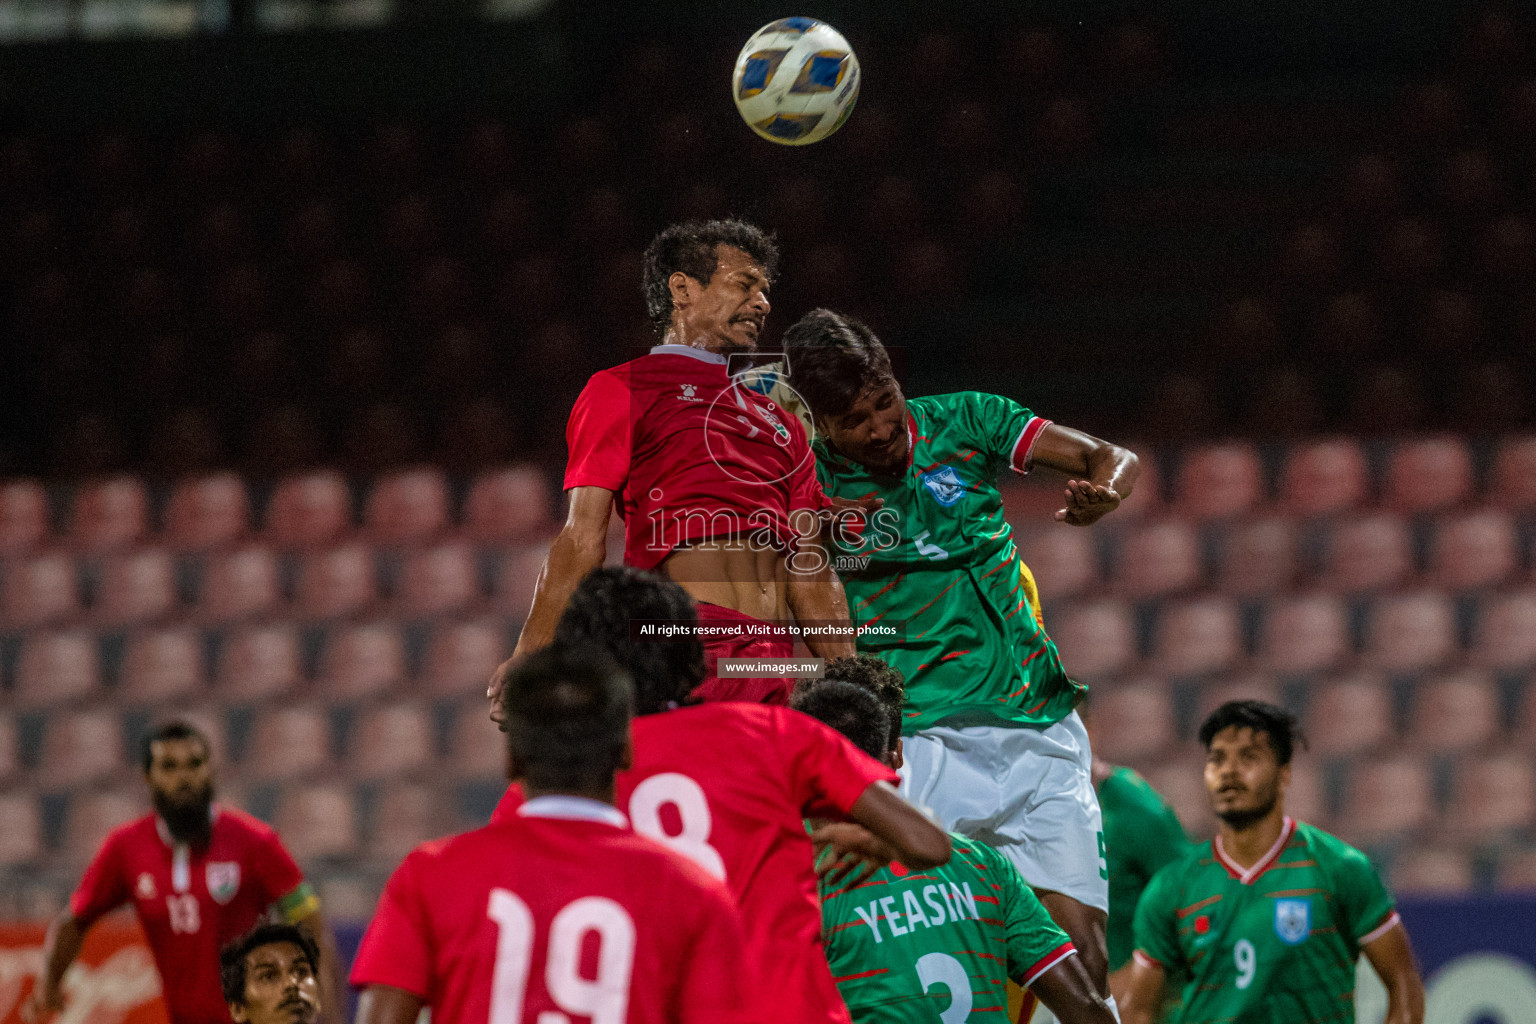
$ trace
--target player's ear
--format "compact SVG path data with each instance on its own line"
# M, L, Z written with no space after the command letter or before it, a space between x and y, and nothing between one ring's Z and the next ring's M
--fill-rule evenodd
M1288 790L1291 782L1291 764L1287 763L1279 767L1277 782L1279 789L1282 794Z
M904 765L904 743L902 739L898 738L895 748L887 754L888 767L894 770L900 770Z
M228 1003L228 1007L230 1015L235 1024L245 1024L249 1019L249 1014L244 1004Z
M674 307L679 309L687 307L692 301L694 296L693 291L697 284L693 278L681 271L675 271L668 278L669 291L673 301Z

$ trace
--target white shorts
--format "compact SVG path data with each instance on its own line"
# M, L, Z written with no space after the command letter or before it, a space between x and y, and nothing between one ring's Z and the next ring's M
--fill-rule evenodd
M1057 892L1108 913L1107 864L1103 856L1101 813L1092 781L1089 739L1075 711L1047 729L999 725L935 726L905 738L901 791L912 803L929 808L943 827L991 846L1009 859L1033 888Z

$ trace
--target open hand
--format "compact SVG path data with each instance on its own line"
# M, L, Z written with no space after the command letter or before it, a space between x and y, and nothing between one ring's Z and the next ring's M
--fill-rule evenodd
M1090 525L1118 507L1122 499L1114 488L1104 485L1096 485L1086 480L1069 480L1066 489L1066 506L1055 513L1054 520L1077 526Z
M509 658L498 666L491 676L487 691L487 697L490 704L490 718L500 727L504 725L504 714L502 710L500 697L515 659Z
M812 833L811 838L817 850L816 872L819 876L836 888L851 888L863 883L894 859L895 851L862 826L849 822L835 822L822 825Z

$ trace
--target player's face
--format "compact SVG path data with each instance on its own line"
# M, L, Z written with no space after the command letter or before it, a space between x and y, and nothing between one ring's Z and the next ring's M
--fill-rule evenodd
M755 350L770 307L768 299L769 282L766 271L745 252L732 246L717 246L718 262L710 281L703 283L679 273L673 275L674 300L678 303L675 317L685 343L699 338L708 350L720 353Z
M903 393L895 381L866 391L843 415L817 419L816 425L836 449L848 458L873 469L888 470L904 466L909 453L911 439L906 428L907 408Z
M157 741L151 744L151 757L148 779L157 808L190 811L200 808L205 811L213 796L213 773L206 748L200 740L188 738Z
M313 966L302 949L292 942L275 942L257 948L246 956L245 1005L231 1005L231 1013L237 1024L313 1024L319 1012L318 985Z
M1246 727L1230 726L1214 736L1208 750L1204 774L1204 779L1215 815L1235 827L1240 828L1266 817L1276 806L1289 780L1289 766L1280 765L1266 733Z

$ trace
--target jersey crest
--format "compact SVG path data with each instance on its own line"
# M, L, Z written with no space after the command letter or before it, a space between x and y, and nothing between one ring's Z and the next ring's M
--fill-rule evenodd
M1305 899L1278 899L1275 905L1274 927L1277 935L1284 942L1290 945L1296 945L1306 940L1311 930L1310 900Z
M238 891L241 874L240 864L236 862L217 862L209 861L206 867L206 880L209 893L212 899L221 905L229 903Z
M951 466L943 465L936 469L922 475L921 479L934 498L941 506L950 507L959 502L966 495L966 483Z

